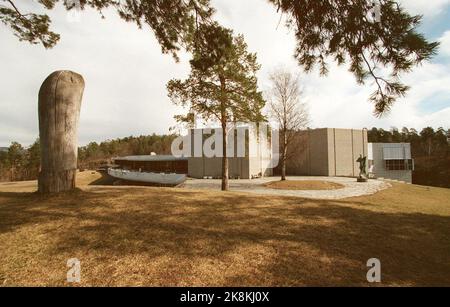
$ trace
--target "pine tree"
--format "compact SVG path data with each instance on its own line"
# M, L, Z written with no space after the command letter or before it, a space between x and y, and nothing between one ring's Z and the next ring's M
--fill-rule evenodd
M162 48L163 53L171 53L177 59L176 53L183 47L188 45L196 25L208 20L214 12L208 0L129 0L125 1L117 0L37 0L45 9L52 10L58 2L61 2L67 11L82 10L89 6L101 12L108 8L114 8L122 19L128 22L134 22L140 29L144 25L148 25L153 31ZM0 21L10 28L19 39L34 44L41 44L46 48L52 48L59 42L60 35L50 30L51 20L47 14L38 14L31 12L23 12L19 2L12 0L0 0L6 4L0 6Z
M408 72L436 54L439 44L435 42L428 42L422 34L416 31L423 17L409 15L397 1L387 0L329 0L325 1L309 0L268 0L276 6L278 11L285 13L287 17L287 25L294 30L297 42L295 56L301 66L307 71L311 71L314 67L318 67L322 75L327 75L329 61L335 61L339 66L348 63L349 71L353 73L358 83L363 85L369 77L374 82L376 89L369 98L375 105L374 111L375 115L380 116L387 112L398 98L404 96L410 87L400 82L400 74ZM373 12L377 15L374 19ZM389 74L383 73L390 70Z
M205 120L216 120L220 122L223 134L222 145L223 152L222 163L222 190L228 190L228 162L226 150L227 146L227 130L230 122L259 122L265 119L261 111L265 104L262 94L258 89L256 73L260 68L255 53L249 53L243 35L234 36L231 30L222 27L215 23L201 27L195 42L193 59L191 61L191 72L187 80L171 80L167 86L170 98L175 104L189 109L190 113L184 116L175 117L180 121L191 122L194 118L193 114L199 115Z

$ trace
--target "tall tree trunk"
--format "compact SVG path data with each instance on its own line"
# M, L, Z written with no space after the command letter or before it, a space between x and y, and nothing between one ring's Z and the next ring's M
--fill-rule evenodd
M223 152L222 165L222 191L228 191L229 189L229 174L228 167L227 146L227 127L226 122L222 122L222 128L223 132L222 139Z
M283 157L281 163L282 163L281 168L281 181L286 181L286 161Z
M222 160L222 188L221 186L222 191L229 191L229 175L228 168L227 145L227 124L226 101L226 82L224 77L220 76L220 83L222 95L221 102L221 118L220 118L222 129L222 151L223 155Z
M38 181L38 191L41 193L54 193L71 190L75 188L78 147L77 149L78 129L78 123L82 97L84 89L84 81L81 75L70 71L56 71L47 77L40 88L39 95L39 124L41 147L41 170Z
M283 135L282 139L283 143L282 153L281 162L281 181L286 181L286 169L287 151L287 140L286 131L283 131Z

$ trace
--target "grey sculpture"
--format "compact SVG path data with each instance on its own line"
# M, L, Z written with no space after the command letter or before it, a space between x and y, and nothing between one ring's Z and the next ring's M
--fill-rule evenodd
M359 158L355 161L361 165L359 167L360 171L358 179L358 182L367 182L367 178L366 167L367 157L360 154Z

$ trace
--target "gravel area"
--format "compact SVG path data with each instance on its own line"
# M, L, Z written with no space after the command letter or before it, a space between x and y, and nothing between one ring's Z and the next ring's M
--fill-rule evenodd
M371 179L366 183L357 183L356 178L338 177L288 177L287 180L314 180L334 182L344 185L345 188L333 190L316 190L312 191L298 190L282 190L272 189L264 186L266 183L279 180L279 177L266 177L262 178L249 180L230 180L230 191L245 192L267 195L288 196L321 199L339 199L358 196L370 195L387 188L391 187L390 183L380 180ZM221 186L221 180L217 179L188 179L181 187L188 189L197 189L218 190Z

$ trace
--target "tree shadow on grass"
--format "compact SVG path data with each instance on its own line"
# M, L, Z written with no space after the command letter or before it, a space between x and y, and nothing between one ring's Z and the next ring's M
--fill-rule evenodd
M89 185L93 186L97 185L106 186L112 186L113 184L116 179L111 176L107 173L102 171L103 172L99 172L101 176L99 179L92 181L94 182L89 183Z
M370 258L379 258L382 264L382 276L384 284L450 285L450 217L414 213L408 214L376 212L372 204L354 201L310 200L295 198L277 198L236 194L213 195L199 192L164 189L124 189L118 190L106 188L96 192L80 191L48 197L27 193L0 193L0 234L15 232L28 225L60 225L48 247L48 256L83 254L94 254L105 263L98 263L99 267L131 256L150 262L166 257L172 259L151 272L153 279L157 277L161 285L179 285L181 281L168 273L184 271L195 285L256 285L366 285L366 261ZM216 268L221 269L217 276L211 273ZM215 267L204 263L213 262Z

